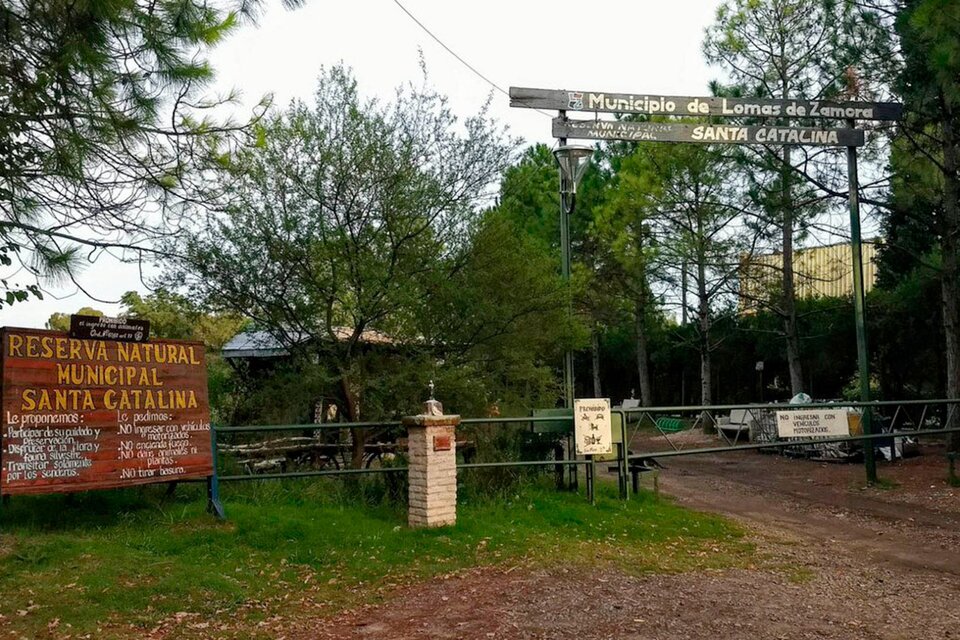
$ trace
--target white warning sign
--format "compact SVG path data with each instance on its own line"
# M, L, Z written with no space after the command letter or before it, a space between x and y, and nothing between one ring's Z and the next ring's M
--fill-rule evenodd
M608 454L612 452L612 436L610 403L609 399L575 399L574 404L576 451L578 455Z
M782 438L839 437L850 435L846 409L837 409L835 410L805 410L777 411L777 423L778 435Z

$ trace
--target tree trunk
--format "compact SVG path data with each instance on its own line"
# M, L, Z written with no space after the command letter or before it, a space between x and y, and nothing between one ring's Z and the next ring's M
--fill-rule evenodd
M780 202L782 217L782 294L781 308L783 315L787 360L791 386L791 395L795 395L803 391L803 375L800 352L799 330L798 332L795 293L795 281L793 264L794 254L793 248L794 222L792 196L790 187L791 175L791 151L789 147L783 147L783 164L781 176L782 197Z
M712 401L712 379L710 332L710 312L709 299L706 290L706 257L703 253L702 235L698 240L699 246L697 260L697 287L698 303L697 316L699 340L701 393L700 400L701 405L710 405ZM706 411L701 414L701 425L704 433L713 433L715 429L715 424Z
M357 469L362 468L365 450L366 430L361 428L350 428L350 438L351 458L350 467ZM359 403L357 398L352 389L347 376L345 374L341 376L341 387L345 398L347 418L349 422L359 422L360 418L359 413Z
M942 268L941 277L941 288L943 307L943 322L945 338L946 376L946 396L951 399L960 399L960 285L958 263L960 256L960 182L957 175L960 164L960 140L948 108L944 122L943 158L944 162L944 208L941 235ZM947 409L952 418L945 425L948 429L960 426L960 405ZM952 451L960 451L960 434L954 433L948 436L948 448Z
M701 395L700 400L702 405L708 405L712 404L712 376L711 357L709 339L710 341L710 320L708 310L701 308L699 312L700 354Z
M688 276L687 271L688 267L686 259L683 259L681 263L681 325L686 325L688 321L687 295L688 285Z
M599 327L595 326L592 333L591 342L592 367L593 383L593 397L598 398L602 397L601 381L600 376L600 350Z
M649 367L648 345L644 317L644 307L642 302L637 302L635 313L636 350L637 366L640 390L640 405L646 407L652 406L652 394Z

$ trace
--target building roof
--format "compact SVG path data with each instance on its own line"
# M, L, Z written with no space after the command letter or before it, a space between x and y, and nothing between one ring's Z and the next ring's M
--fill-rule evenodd
M237 358L250 358L281 357L289 355L289 351L282 342L269 332L265 331L244 331L236 335L225 344L221 352L224 359ZM384 345L394 344L395 340L390 336L380 331L373 329L367 329L360 335L360 342L369 344ZM333 332L339 342L346 342L353 334L353 330L347 327L338 326L333 328ZM305 342L310 337L305 334L291 336L299 342Z
M232 338L222 347L222 357L227 358L272 357L289 356L289 352L280 341L267 331L243 331Z

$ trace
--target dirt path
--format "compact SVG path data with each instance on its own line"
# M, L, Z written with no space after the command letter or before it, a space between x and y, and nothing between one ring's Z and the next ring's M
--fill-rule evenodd
M935 453L894 465L881 465L882 476L900 486L890 490L860 488L862 469L859 465L809 462L746 452L722 456L702 456L672 459L660 476L662 490L692 508L726 514L742 521L747 525L794 536L814 544L838 546L859 555L865 554L876 564L892 563L910 569L927 569L960 578L960 489L950 488L942 481L946 468ZM922 504L921 495L926 495L928 504Z
M757 566L743 569L670 575L640 576L616 568L529 570L482 569L406 589L385 604L361 608L324 621L302 621L285 632L285 638L580 638L691 639L842 638L895 640L906 638L960 638L960 491L944 484L945 463L935 450L923 458L881 468L881 474L898 486L892 490L861 489L862 468L855 465L821 464L752 453L670 460L658 477L661 490L693 508L726 514L746 524L757 548Z

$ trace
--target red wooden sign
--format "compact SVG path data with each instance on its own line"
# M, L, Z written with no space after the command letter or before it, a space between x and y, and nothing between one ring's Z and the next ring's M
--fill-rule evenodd
M75 339L62 332L5 328L0 333L2 341L2 445L0 449L0 494L29 494L76 491L208 477L213 469L204 346L200 343L157 339L142 343Z

